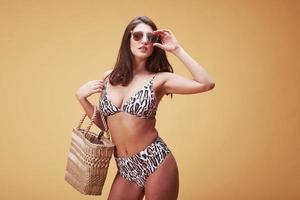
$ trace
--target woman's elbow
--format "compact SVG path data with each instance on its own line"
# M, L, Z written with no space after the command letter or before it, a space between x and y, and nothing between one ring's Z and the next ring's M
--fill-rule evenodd
M212 90L215 86L215 83L212 81L208 83L207 86L208 90Z
M199 93L211 90L215 87L215 83L212 81L210 81L206 83L202 83L201 85L197 91L197 93Z

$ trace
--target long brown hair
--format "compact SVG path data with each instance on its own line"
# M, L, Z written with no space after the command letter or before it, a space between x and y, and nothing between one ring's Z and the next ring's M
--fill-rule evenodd
M109 79L110 84L114 85L118 85L127 86L133 78L133 60L134 56L131 51L130 46L130 38L131 34L130 31L134 29L138 24L143 23L149 25L153 30L157 30L157 27L153 21L149 17L145 16L137 16L129 22L124 32L116 63L113 70L110 74ZM155 73L160 72L169 72L173 73L173 69L167 58L165 51L154 45L152 54L148 57L146 63L145 67L147 71ZM158 42L161 43L161 39L159 39ZM172 98L172 93L171 96Z

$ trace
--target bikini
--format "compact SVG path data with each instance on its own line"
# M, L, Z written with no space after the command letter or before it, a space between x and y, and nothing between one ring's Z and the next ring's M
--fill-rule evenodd
M156 74L155 74L146 85L127 100L121 108L119 108L112 103L108 98L107 95L108 83L108 79L106 79L105 84L105 88L104 88L101 96L101 100L99 103L99 107L102 111L105 116L108 116L113 115L119 112L125 112L136 116L142 118L155 118L157 108L156 106L156 102L155 95L153 89L153 80Z
M167 154L171 152L163 140L158 136L154 141L143 150L131 156L127 157L115 157L116 165L117 163L118 173L127 180L135 182L139 187L144 187L147 179L159 166L165 158ZM153 81L156 75L156 73L146 84L143 88L138 91L125 102L124 105L119 108L110 101L107 96L108 83L108 79L104 82L104 86L99 103L99 108L104 116L110 116L116 114L120 112L125 112L138 117L142 118L151 119L155 118L157 108L155 95L153 89Z

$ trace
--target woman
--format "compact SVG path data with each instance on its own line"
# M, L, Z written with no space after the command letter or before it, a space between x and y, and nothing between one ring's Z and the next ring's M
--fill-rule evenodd
M99 108L105 117L111 134L112 140L116 147L114 155L118 170L112 185L109 196L109 200L139 199L143 199L145 194L146 199L163 200L170 200L177 199L179 186L179 181L177 164L171 151L159 136L155 127L157 106L164 95L173 94L193 94L208 91L215 87L212 79L202 67L186 53L177 41L173 33L167 29L158 29L151 19L145 16L140 16L133 19L128 25L124 33L116 64L114 68L106 71L103 76L103 80L97 80L89 81L78 89L76 96L90 119L93 112L93 106L86 98L95 93L101 93L101 97L99 101ZM189 79L173 73L173 70L167 59L165 51L173 54L178 57L191 73L194 79ZM95 123L100 129L104 130L104 126L99 115L97 115Z

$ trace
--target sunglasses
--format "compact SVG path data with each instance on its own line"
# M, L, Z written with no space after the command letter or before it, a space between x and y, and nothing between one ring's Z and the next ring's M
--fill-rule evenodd
M139 41L143 38L144 34L146 34L148 41L152 42L150 43L155 43L159 40L159 36L151 32L135 31L136 32L132 31L131 32L131 33L133 37L133 38L135 41Z

